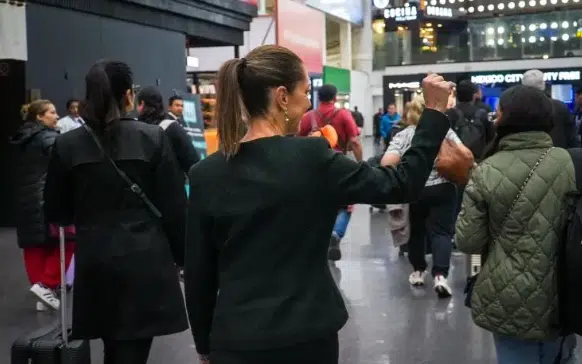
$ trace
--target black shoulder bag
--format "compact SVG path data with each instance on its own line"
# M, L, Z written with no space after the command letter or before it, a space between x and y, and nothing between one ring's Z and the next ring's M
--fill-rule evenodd
M102 144L97 136L90 126L83 122L83 127L90 135L101 152L104 158L108 160L117 173L125 182L128 186L132 193L138 196L153 214L156 218L161 218L162 214L159 210L147 196L143 191L141 187L130 179L125 172L120 169L115 162L107 153L103 147Z

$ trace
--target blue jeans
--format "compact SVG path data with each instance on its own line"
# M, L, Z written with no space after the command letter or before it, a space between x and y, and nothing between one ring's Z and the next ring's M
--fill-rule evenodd
M333 233L341 240L345 235L349 222L351 218L351 212L344 208L342 208L338 213L335 224L333 229Z
M553 364L559 352L562 341L562 337L553 341L543 342L525 340L494 334L494 338L497 354L498 364ZM565 339L561 364L574 364L576 359L574 357L576 345L576 339L573 334Z

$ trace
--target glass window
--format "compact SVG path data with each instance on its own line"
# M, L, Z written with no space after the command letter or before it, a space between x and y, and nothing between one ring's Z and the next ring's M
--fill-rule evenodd
M502 60L540 58L556 58L582 55L582 11L574 9L574 11L537 14L531 14L491 19L475 20L470 22L469 31L471 36L470 47L472 61Z
M458 62L550 58L582 56L582 10L565 11L537 14L530 14L463 21L418 21L396 26L381 19L374 21L374 69L382 69L388 66L412 64L424 64Z

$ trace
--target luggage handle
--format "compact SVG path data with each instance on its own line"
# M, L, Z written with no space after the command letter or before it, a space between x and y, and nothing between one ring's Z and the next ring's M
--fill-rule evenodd
M64 227L59 225L59 240L60 262L61 288L60 310L61 318L61 325L62 337L65 348L68 344L68 339L67 316L67 296L66 277L66 273L65 234Z

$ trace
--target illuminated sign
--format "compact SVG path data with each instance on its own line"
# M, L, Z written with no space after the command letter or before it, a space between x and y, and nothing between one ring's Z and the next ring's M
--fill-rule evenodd
M471 77L471 82L477 84L508 84L519 83L522 81L523 75L522 73L511 73L509 74L495 74L477 75ZM577 81L581 80L581 71L559 71L557 72L544 72L544 81Z
M318 88L322 87L323 83L323 79L321 78L312 78L314 79L310 79L311 84L312 88Z
M396 89L415 88L420 88L420 82L416 81L417 82L411 82L393 83L389 83L388 86L389 89Z
M390 8L384 10L384 17L387 19L394 19L397 21L407 21L416 20L418 15L417 14L417 7L399 7L397 8Z
M452 18L453 16L453 12L452 8L447 8L432 6L427 6L425 12L427 16L431 16L442 17Z

